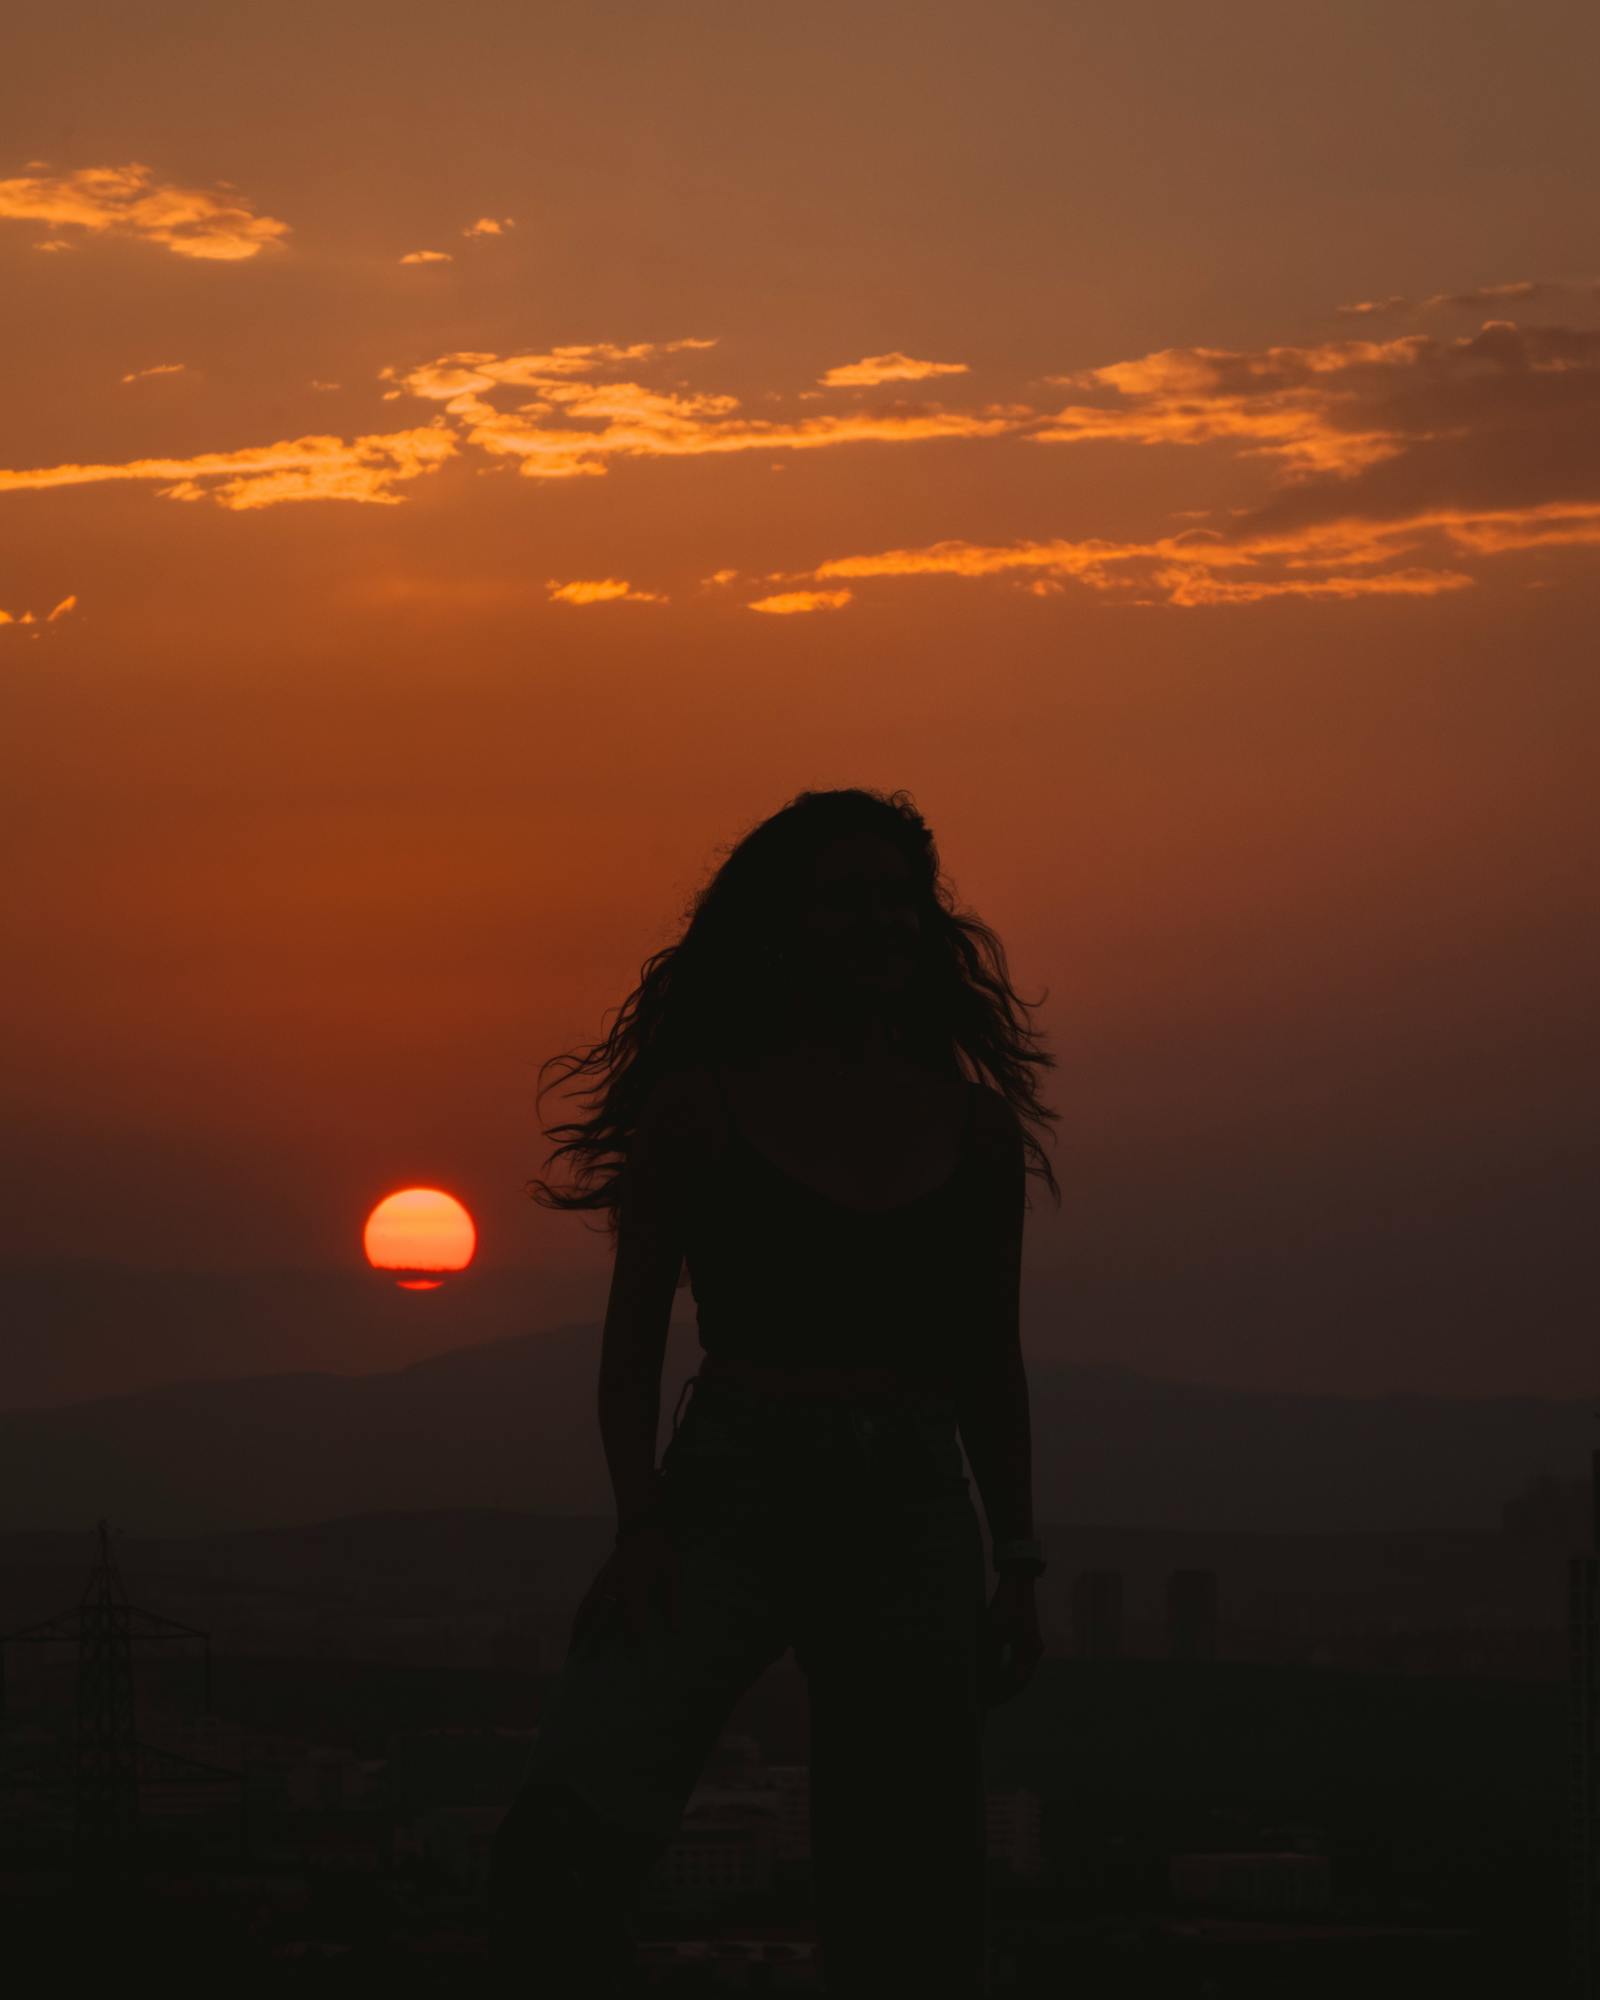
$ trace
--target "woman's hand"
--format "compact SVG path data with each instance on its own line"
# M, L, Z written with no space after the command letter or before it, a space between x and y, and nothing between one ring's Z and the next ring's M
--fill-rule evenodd
M995 1707L1017 1696L1029 1682L1044 1652L1038 1621L1034 1578L1000 1577L985 1616L980 1664L980 1695L985 1706Z
M677 1556L662 1520L652 1517L619 1542L599 1570L575 1614L569 1641L569 1650L580 1642L590 1627L599 1620L616 1617L625 1636L638 1644L658 1617L669 1629L675 1624L677 1605Z

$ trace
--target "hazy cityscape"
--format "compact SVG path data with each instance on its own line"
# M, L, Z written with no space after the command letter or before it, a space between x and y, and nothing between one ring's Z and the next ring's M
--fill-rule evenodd
M1283 1993L1556 1991L1569 1947L1570 1557L1588 1545L1589 1483L1551 1474L1506 1497L1499 1532L1303 1535L1187 1533L1045 1524L1053 1561L1040 1589L1048 1657L1024 1697L990 1714L985 1751L994 1992L1066 1993L1092 1974L1096 1993ZM294 1972L313 1960L446 1982L483 1955L485 1857L522 1770L577 1601L610 1542L610 1520L473 1509L355 1516L292 1528L178 1538L105 1537L116 1578L103 1575L96 1531L0 1536L5 1697L0 1862L9 1934L45 1964L104 1951L154 1925L165 1962ZM805 1683L787 1657L744 1697L645 1888L638 1919L637 1976L646 1990L817 1990L807 1814ZM96 1593L115 1606L120 1581L130 1696L118 1785L87 1769L87 1733L116 1762L115 1659L85 1635ZM86 1860L86 1815L102 1835ZM86 1924L84 1902L116 1915Z

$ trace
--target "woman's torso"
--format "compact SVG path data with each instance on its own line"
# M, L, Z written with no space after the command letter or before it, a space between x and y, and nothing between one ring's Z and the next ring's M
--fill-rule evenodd
M971 1266L972 1189L981 1086L960 1077L902 1070L852 1079L819 1073L707 1069L695 1077L704 1144L683 1205L685 1254L707 1360L775 1370L870 1370L909 1386L947 1383L967 1318L963 1292Z
M834 1203L861 1212L888 1212L936 1190L959 1168L968 1139L974 1086L958 1074L943 1075L905 1065L892 1070L851 1072L800 1068L738 1069L722 1063L702 1072L721 1141L750 1149L781 1172Z

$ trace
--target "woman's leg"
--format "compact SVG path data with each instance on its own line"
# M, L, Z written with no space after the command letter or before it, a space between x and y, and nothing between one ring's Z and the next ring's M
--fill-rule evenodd
M978 1644L984 1599L984 1569L979 1524L964 1485L958 1494L865 1510L824 1537L835 1575L818 1577L795 1654L808 1676L811 1704L811 1826L817 1919L829 1995L854 1997L910 1992L925 2000L969 2000L984 1993L988 1908Z
M678 1621L670 1631L659 1619L640 1644L631 1640L616 1604L604 1605L576 1636L544 1703L523 1786L495 1836L488 1881L491 1958L508 1990L577 2000L624 1991L632 1956L632 1924L642 1879L676 1833L687 1799L739 1696L788 1643L774 1600L761 1520L735 1505L679 1507L673 1529L678 1555Z
M645 1842L608 1821L569 1783L528 1781L499 1827L491 1852L488 1887L490 1956L506 1990L525 1995L571 1995L580 2000L628 1993L634 1950L634 1921L640 1885L651 1858Z

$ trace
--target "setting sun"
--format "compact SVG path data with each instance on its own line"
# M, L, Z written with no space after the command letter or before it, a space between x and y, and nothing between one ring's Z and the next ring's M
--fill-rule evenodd
M463 1269L470 1262L476 1248L476 1230L467 1209L451 1195L435 1188L414 1187L392 1193L377 1204L367 1218L363 1235L364 1250L371 1266L393 1276L403 1289L436 1289L446 1277Z

